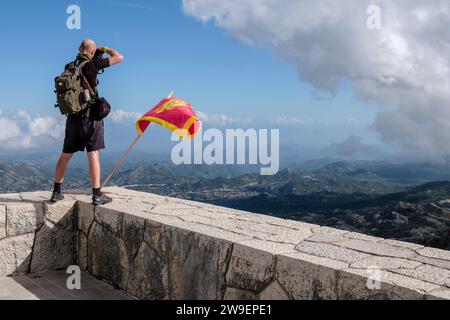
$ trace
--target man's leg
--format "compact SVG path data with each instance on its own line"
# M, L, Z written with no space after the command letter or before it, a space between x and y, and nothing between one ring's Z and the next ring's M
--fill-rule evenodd
M101 175L100 158L99 151L88 152L89 169L89 173L91 178L92 186L93 189L99 189L101 185L100 178L101 180Z
M61 186L64 180L65 173L69 162L73 155L72 153L65 153L63 152L60 157L57 164L55 172L55 181L53 193L50 202L56 202L64 199L64 197L61 192Z
M56 168L55 179L55 183L60 184L62 184L64 180L65 173L69 162L73 155L73 153L62 153L57 164Z
M101 176L100 155L100 151L93 151L92 152L88 152L89 170L90 175L92 183L93 197L93 203L96 205L101 205L111 203L112 199L108 197L101 192Z

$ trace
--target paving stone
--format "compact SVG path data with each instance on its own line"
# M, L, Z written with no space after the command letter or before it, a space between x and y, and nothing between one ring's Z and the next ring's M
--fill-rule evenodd
M419 262L400 258L384 257L372 257L365 259L352 263L351 266L352 268L361 269L366 269L372 266L375 266L381 269L387 270L406 269L413 269L417 267L422 264Z
M283 253L278 256L283 257L287 257L291 258L296 259L320 266L337 270L339 270L348 268L349 264L338 260L335 260L330 258L317 256L296 251L297 252L289 253Z
M271 236L268 237L267 240L270 241L285 243L292 244L298 244L312 235L312 233L309 229L307 230L301 230L303 231L298 230L283 232L277 235Z
M316 233L306 239L307 241L314 242L330 243L331 244L348 240L348 239L342 236L342 235L330 233Z
M311 254L316 256L329 258L335 260L342 261L347 263L352 262L370 257L370 255L364 253L330 244L313 242L304 241L296 246L295 249L300 252Z
M403 248L381 243L376 243L371 241L359 240L350 240L343 242L339 243L338 245L343 247L356 250L367 253L372 254L383 256L388 256L402 258L409 258L417 254L412 250L407 248Z
M5 204L5 205L9 203L10 202L18 202L22 201L22 200L19 193L10 193L8 194L0 194L0 203Z
M348 231L322 226L314 226L316 227L312 227L313 234L314 233L315 233L324 234L322 233L328 234L343 235L347 233L348 233Z
M450 261L450 251L448 251L432 248L426 247L428 248L424 248L417 250L417 253L423 256L433 258Z
M259 233L251 232L247 232L244 230L238 230L221 226L208 226L176 220L167 220L159 217L158 221L165 222L163 221L169 222L167 226L175 227L181 230L193 231L216 239L221 239L229 241L237 242L249 239L256 236L263 238L268 235Z
M450 270L450 261L448 260L443 260L434 258L430 258L425 256L418 255L410 258L410 260L420 262L427 265L433 266L444 269Z
M396 240L386 239L384 240L382 240L381 243L389 244L389 245L401 247L405 248L414 249L412 250L424 248L424 246L423 245L419 245L414 243L410 243Z
M377 237L372 236L354 232L348 232L343 235L344 238L355 239L368 241L373 242L380 242L384 240L384 239Z
M256 239L245 239L236 243L246 246L250 248L256 249L273 254L273 255L289 253L293 253L296 252L294 244L277 242L273 241L269 241Z
M41 203L50 199L51 195L51 192L45 191L39 191L35 192L31 192L21 193L19 195L22 201L32 202L36 202Z
M432 266L422 265L413 270L405 269L401 269L397 270L397 272L408 276L412 278L419 279L425 281L442 286L450 287L450 270L443 269Z

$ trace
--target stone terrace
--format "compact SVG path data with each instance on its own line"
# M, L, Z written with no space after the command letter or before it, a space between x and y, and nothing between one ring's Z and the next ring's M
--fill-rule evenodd
M130 295L142 299L450 299L450 252L408 243L378 238L356 233L199 203L110 187L106 191L116 200L112 204L95 208L90 204L90 198L82 194L68 195L66 200L54 205L44 202L51 194L44 192L0 195L0 277L16 274L33 274L51 270L59 270L75 263L95 277L109 283ZM381 277L381 289L373 289L366 285L374 282L367 278L378 273ZM381 272L372 269L375 265Z

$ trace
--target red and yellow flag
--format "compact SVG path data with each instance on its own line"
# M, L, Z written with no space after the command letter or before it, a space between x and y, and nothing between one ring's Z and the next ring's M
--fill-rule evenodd
M136 129L141 137L150 124L152 122L156 123L174 132L175 131L183 140L186 136L190 139L194 137L200 130L201 126L201 122L194 112L192 107L189 103L177 98L165 98L155 107L138 120L136 124Z

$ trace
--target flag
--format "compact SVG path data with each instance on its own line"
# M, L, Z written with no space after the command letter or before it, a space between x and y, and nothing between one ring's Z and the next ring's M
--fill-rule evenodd
M152 121L174 132L176 132L181 139L187 137L191 139L199 132L201 127L201 123L190 104L178 98L165 98L157 106L147 113L136 122L136 126L139 136L142 136Z

